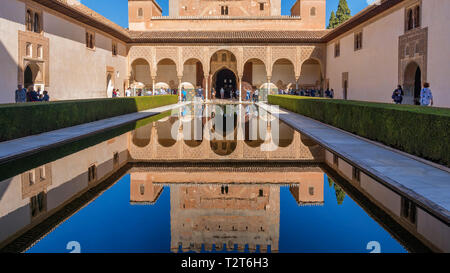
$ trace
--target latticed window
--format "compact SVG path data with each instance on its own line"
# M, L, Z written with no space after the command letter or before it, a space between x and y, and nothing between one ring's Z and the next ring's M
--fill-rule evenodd
M358 50L362 49L362 44L363 40L361 39L363 39L362 32L358 32L357 34L356 32L354 37L355 43L355 51Z
M317 8L313 7L310 9L310 16L315 16L316 14L316 9Z
M112 54L113 56L117 56L117 43L114 43L113 41L112 46Z
M419 28L421 25L421 12L420 5L416 5L416 6L406 9L406 13L405 28L407 31L410 30L417 28Z
M143 10L144 9L140 8L138 10L138 16L141 17L143 16Z
M33 18L31 10L27 10L26 17L26 27L27 31L33 31Z
M260 11L263 11L264 9L264 3L260 3L259 6L260 4Z
M37 13L35 13L34 16L34 32L39 33L41 32L40 23L40 15Z
M89 49L94 49L95 45L94 34L90 32L86 31L86 47L91 48Z
M335 57L339 57L340 55L340 42L336 42L334 46L334 55Z

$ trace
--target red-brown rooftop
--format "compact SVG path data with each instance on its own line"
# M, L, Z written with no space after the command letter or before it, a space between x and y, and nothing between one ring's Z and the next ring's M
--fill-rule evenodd
M314 31L310 31L304 30L306 31L141 31L130 31L130 36L133 41L139 43L158 43L162 42L166 43L189 42L199 42L208 43L212 42L217 43L225 42L230 43L238 42L257 43L271 42L290 43L320 42L322 38L330 31L328 30Z

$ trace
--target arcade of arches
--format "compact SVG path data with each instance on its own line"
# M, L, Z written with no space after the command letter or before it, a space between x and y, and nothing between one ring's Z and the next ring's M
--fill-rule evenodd
M267 86L271 86L270 92L275 93L277 89L306 88L325 89L325 49L324 45L282 46L203 46L134 46L130 48L129 57L130 61L129 78L130 85L137 84L148 90L152 90L165 87L175 90L186 89L192 92L194 88L203 88L203 96L207 99L212 99L214 94L216 98L220 98L220 89L224 89L224 98L230 98L235 90L243 90L241 98L245 98L245 91L249 89L253 91L257 89L267 92Z

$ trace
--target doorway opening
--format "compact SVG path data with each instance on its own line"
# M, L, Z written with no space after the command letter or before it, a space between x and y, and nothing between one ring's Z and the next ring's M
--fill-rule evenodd
M223 87L224 93L224 98L226 99L230 99L232 95L232 93L236 91L237 83L235 74L230 70L225 68L217 72L215 78L215 82L216 98L221 98L221 93L220 91Z

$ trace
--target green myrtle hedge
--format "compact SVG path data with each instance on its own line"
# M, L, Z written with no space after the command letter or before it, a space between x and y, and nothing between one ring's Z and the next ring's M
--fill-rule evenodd
M327 99L282 95L269 95L268 102L286 109L369 139L373 140L403 151L443 165L450 166L450 108L425 107L409 105L400 105L381 103Z
M59 129L108 118L140 111L176 103L179 98L175 95L160 95L162 96L140 97L113 98L78 100L51 102L39 102L16 104L8 104L0 105L0 142Z

